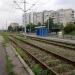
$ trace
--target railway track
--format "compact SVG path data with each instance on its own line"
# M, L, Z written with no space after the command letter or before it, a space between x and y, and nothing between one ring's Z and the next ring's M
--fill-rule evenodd
M72 51L68 49L69 50L65 49L64 49L60 47L60 48L56 46L51 46L53 45L50 46L49 44L43 43L33 40L30 39L26 40L24 38L16 36L15 38L16 38L22 41L35 47L45 51L49 53L51 53L59 57L60 56L62 58L64 58L68 60L69 61L73 62L75 65L75 51Z
M54 40L50 39L46 39L38 37L27 36L28 38L42 42L49 44L56 45L54 46L59 46L73 50L75 50L75 44L73 43L72 43L61 41ZM22 35L22 37L23 37L23 36Z
M36 47L33 46L28 43L22 41L16 38L12 39L13 38L8 38L12 41L24 50L30 55L32 55L30 56L37 60L37 62L38 62L43 66L49 70L54 74L51 75L73 75L71 74L75 75L75 67L73 62L71 61L66 60L65 58L61 58L60 56L50 53L49 53L43 49L42 51L40 48ZM17 39L17 43L16 41Z

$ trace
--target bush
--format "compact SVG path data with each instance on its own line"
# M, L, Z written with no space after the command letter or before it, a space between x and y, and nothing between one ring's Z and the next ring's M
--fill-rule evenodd
M71 23L68 23L64 28L64 32L67 34L72 32L75 31L75 24Z

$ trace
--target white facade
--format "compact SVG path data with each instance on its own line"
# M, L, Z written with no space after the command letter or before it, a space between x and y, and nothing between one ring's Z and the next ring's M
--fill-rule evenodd
M44 11L44 23L48 21L47 20L49 19L49 17L53 18L54 23L58 23L58 13L56 11L50 10L52 11Z
M75 21L74 14L74 10L72 9L59 9L61 10L53 11L54 10L48 11L39 12L27 13L26 16L26 24L33 23L36 25L40 22L42 24L46 22L48 22L46 21L50 18L49 17L53 18L54 23L63 23L64 25L69 22L74 22Z
M30 14L28 13L26 13L26 22L25 20L26 24L28 24L30 23Z
M49 20L50 12L48 11L43 11L44 21L44 23L47 22L48 18Z
M37 13L35 11L33 14L33 22L36 26L37 22Z
M65 26L65 24L70 22L74 22L74 10L72 9L60 9L62 10L58 10L59 16L59 22L64 24Z
M35 15L37 16L36 19L37 23L36 21L37 25L39 23L43 24L43 12L39 12Z

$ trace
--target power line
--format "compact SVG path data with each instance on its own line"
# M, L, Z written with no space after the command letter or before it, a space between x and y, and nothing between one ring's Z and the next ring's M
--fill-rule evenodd
M16 3L18 2L14 0L14 2L18 7L18 9L21 9L24 13L24 20L25 32L25 39L26 37L26 0L24 0L23 4L24 2L24 9L22 9L18 3Z
M20 10L24 11L16 1L14 0L14 2L18 7L18 9L22 9Z

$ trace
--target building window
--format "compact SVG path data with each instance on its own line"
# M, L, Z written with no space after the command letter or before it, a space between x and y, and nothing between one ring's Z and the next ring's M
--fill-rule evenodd
M74 11L71 12L74 13Z

